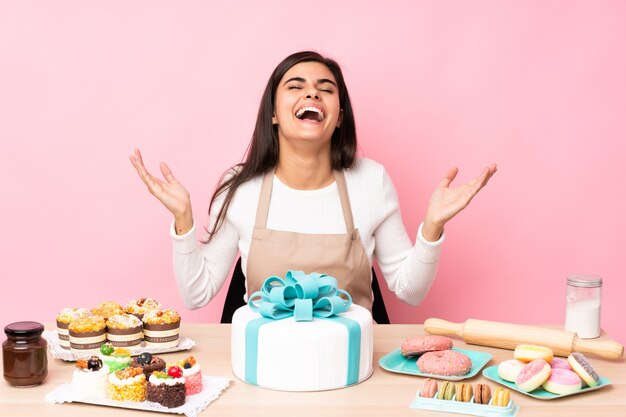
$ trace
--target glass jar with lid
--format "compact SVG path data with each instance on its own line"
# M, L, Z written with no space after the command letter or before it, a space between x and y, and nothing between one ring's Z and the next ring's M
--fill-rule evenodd
M9 324L4 329L7 339L2 343L3 353L4 378L11 386L22 387L35 386L41 384L47 375L47 341L41 335L45 327L41 323L30 321L23 321Z
M595 338L599 336L601 332L600 322L601 312L601 300L602 278L594 275L570 275L567 279L566 312L565 325L565 330L577 333L580 338Z

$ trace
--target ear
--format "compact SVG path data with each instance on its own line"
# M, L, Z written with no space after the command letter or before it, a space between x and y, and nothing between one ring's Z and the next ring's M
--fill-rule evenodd
M340 114L339 112L338 120L336 126L336 128L340 128L342 122L343 116L343 109L340 109Z
M278 124L276 116L274 115L272 118L272 123L273 125L277 125Z

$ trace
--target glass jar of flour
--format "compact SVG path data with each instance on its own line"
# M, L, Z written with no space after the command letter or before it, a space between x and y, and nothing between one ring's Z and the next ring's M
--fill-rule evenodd
M601 331L600 323L601 311L601 300L602 278L597 276L589 275L570 275L567 279L566 312L565 325L565 330L577 333L580 338L595 338L599 336Z

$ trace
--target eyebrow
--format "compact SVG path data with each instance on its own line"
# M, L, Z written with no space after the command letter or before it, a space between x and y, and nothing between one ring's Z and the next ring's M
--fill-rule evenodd
M284 85L292 81L299 82L306 82L305 78L299 77L293 77L285 81ZM336 87L337 87L336 83L333 81L329 79L319 79L316 84L330 83L331 84Z

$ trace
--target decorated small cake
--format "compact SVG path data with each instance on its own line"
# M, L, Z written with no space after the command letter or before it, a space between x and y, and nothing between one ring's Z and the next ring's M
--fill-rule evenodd
M178 312L171 309L163 309L159 310L151 310L145 313L143 319L144 338L146 347L174 347L178 345L181 318Z
M101 359L96 356L93 356L87 359L79 359L76 363L76 368L73 373L72 382L72 387L75 397L82 400L97 399L104 399L107 385L107 381L109 374L109 368L102 363Z
M148 380L154 371L161 371L166 368L166 364L163 359L148 352L143 352L138 357L134 358L130 366L133 367L138 367L142 368L145 375Z
M131 401L140 402L146 400L146 379L141 368L137 368L127 367L127 368L110 373L108 379L109 383L107 387L107 398L118 401Z
M195 359L193 356L189 356L183 360L176 363L183 371L183 375L185 378L186 395L192 395L197 394L201 392L203 387L202 384L202 379L201 368L199 364L197 364Z
M99 349L106 341L106 332L105 334L106 325L104 319L99 316L84 316L71 322L68 328L69 336L70 348L77 356L82 357L97 353Z
M152 373L147 388L147 400L158 403L168 408L174 408L184 405L186 397L185 388L185 380L182 369L177 366L172 366L167 368L167 372L163 372L157 371Z
M123 309L118 303L111 301L106 301L93 308L92 308L91 312L95 315L102 316L105 320L112 316L125 313Z
M121 314L109 317L107 321L107 338L113 346L122 347L127 347L140 345L143 339L143 326L141 320L132 314Z
M133 314L141 320L146 312L152 310L158 310L162 308L161 304L157 300L150 298L141 298L136 300L132 300L127 303L125 307L125 312L129 314Z
M60 346L64 349L70 349L69 334L68 328L70 323L75 320L81 317L87 316L91 316L92 314L89 309L85 308L64 308L58 313L56 317L56 321Z
M108 343L101 346L100 350L102 357L103 362L109 367L111 373L128 367L131 363L132 359L129 351L124 348L114 347L109 343Z
M237 309L232 318L231 345L231 361L234 375L247 383L273 389L291 391L311 391L341 388L362 382L372 374L373 346L373 330L371 313L363 307L352 304L350 294L337 288L336 278L314 273L308 275L298 271L289 271L285 279L277 277L268 278L259 292L252 294L247 305Z

